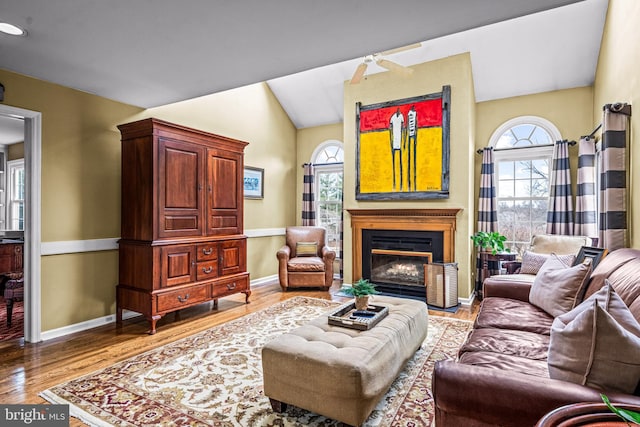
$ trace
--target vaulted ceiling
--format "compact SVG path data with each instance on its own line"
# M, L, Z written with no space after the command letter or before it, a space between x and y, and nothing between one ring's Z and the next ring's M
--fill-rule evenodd
M191 0L179 2L170 0L21 0L0 5L0 20L23 27L29 32L25 38L0 34L0 68L145 108L166 104L266 80L297 128L342 121L342 86L366 55L418 42L422 47L393 55L389 59L404 65L416 64L468 51L471 55L476 99L480 101L592 84L608 0L403 0L392 2L385 0L289 0L253 1ZM370 65L368 73L386 71Z

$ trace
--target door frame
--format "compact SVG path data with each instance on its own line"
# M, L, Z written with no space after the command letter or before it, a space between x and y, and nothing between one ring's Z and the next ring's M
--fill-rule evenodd
M42 114L38 112L0 104L0 115L23 119L24 123L25 176L24 249L24 282L25 286L24 305L25 309L24 328L24 336L25 342L41 342L41 336L41 156Z

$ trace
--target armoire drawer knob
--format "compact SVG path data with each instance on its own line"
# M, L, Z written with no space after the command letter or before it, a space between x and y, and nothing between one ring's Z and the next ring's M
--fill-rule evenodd
M187 293L184 297L180 296L177 297L178 301L182 303L187 301L190 295L188 294Z

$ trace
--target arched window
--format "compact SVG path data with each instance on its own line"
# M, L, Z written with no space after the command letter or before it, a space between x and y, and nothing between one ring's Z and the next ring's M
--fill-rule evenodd
M318 226L326 227L327 232L327 245L336 251L336 255L340 253L340 232L342 225L343 175L344 150L341 141L329 140L319 145L314 152L311 159L314 166L315 175L316 213L316 222Z
M495 177L497 196L498 224L499 231L507 237L507 244L513 252L523 253L527 249L533 235L546 233L546 217L548 208L549 182L554 143L562 138L556 126L543 118L531 116L521 116L508 121L498 128L491 137L490 145L494 147Z

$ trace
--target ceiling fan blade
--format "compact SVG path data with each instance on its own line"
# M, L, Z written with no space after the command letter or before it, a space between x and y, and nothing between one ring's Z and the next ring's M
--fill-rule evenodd
M390 71L395 72L404 76L408 76L412 74L413 69L409 68L388 60L384 59L380 59L376 61L378 65Z
M358 84L364 75L367 69L367 64L363 62L363 63L359 64L354 73L350 81L350 84Z
M409 45L392 49L381 52L380 51L380 55L386 56L412 49L422 47L421 43L416 43Z

